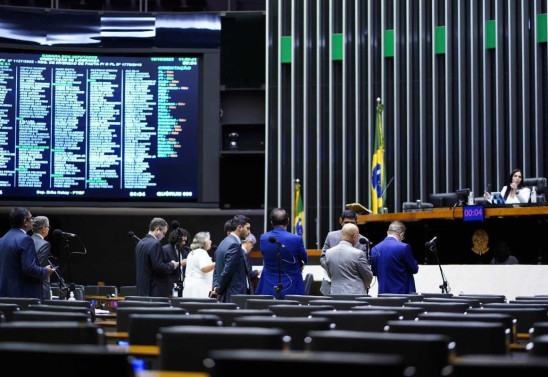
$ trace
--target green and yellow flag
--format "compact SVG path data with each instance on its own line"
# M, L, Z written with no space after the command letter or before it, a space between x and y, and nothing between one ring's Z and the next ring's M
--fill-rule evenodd
M295 201L294 226L294 233L302 236L304 227L304 211L303 202L301 194L301 185L297 179L295 186Z
M384 144L382 118L383 104L379 101L377 108L375 137L374 152L372 160L371 181L371 209L373 214L377 214L382 212L383 204L383 198L385 183L384 158Z

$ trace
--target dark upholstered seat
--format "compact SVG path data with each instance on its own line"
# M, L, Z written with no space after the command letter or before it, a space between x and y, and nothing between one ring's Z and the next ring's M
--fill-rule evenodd
M395 311L376 310L366 311L355 311L337 310L335 311L319 311L310 313L312 317L317 317L328 318L334 325L334 329L339 330L367 331L376 332L382 332L388 321L399 319L399 314Z

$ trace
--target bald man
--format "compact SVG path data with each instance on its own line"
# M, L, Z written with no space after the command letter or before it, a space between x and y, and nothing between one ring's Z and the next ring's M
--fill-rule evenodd
M358 242L360 236L358 226L352 223L344 224L341 230L342 238L338 245L326 250L326 262L327 272L331 280L331 294L367 294L370 285L373 277L373 274L365 252L352 246Z

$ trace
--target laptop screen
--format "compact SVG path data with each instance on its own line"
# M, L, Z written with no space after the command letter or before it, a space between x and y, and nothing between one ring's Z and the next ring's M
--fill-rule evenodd
M496 204L503 205L505 204L504 198L502 196L500 192L493 192L491 193L492 197L492 204Z

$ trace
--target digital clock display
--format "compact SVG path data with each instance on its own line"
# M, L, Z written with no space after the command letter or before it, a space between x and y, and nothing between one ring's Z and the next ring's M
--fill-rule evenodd
M463 207L463 221L483 221L484 219L484 207L481 205L468 205Z

